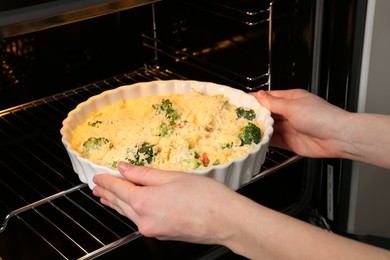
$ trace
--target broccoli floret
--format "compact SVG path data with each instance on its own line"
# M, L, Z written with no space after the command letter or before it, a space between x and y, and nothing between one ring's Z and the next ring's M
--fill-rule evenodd
M158 136L162 136L160 137L166 136L172 134L173 130L171 125L169 125L164 122L163 122L156 128L152 129L152 134Z
M239 135L239 137L241 141L241 146L254 143L257 144L260 142L261 136L261 131L259 127L258 127L254 124L249 122L248 124Z
M246 110L244 108L240 107L239 107L237 108L236 109L236 114L238 118L245 118L249 120L252 120L256 118L256 112L255 114L254 110L250 109Z
M180 119L181 116L177 110L175 109L174 108L170 100L168 99L163 99L161 103L162 104L153 104L152 106L157 112L161 113L165 113L166 118L167 118L174 122L175 121L179 119Z
M105 145L109 143L110 143L110 147L111 149L112 145L108 139L103 137L90 137L83 143L83 147L82 154L84 155L88 155L91 151L100 149Z
M194 160L196 161L192 161L192 167L190 168L195 169L196 169L200 167L202 164L199 160Z
M133 155L134 159L126 158L131 164L140 166L144 166L151 163L153 159L156 154L153 149L154 145L153 145L146 142L144 143L143 143L139 146L136 147L137 151Z
M118 164L119 162L120 161L116 160L112 162L111 166L112 168L117 169L118 168Z

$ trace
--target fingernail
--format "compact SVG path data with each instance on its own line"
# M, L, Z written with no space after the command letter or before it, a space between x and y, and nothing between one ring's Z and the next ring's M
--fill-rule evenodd
M121 162L118 163L118 170L121 171L127 171L131 166L129 163L121 161Z

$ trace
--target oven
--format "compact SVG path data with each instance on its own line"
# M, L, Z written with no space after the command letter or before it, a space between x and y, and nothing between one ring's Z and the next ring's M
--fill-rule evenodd
M200 245L182 242L164 241L143 237L132 222L99 203L87 186L78 179L62 144L59 130L68 113L79 103L106 90L133 83L156 80L185 79L208 81L231 86L249 92L261 89L280 89L303 88L315 93L344 108L355 110L358 90L351 87L358 78L363 32L365 1L281 0L244 1L140 0L31 0L27 1L3 1L0 5L0 151L0 259L103 259L120 258L153 259L241 259L227 249L218 245ZM342 224L345 219L341 202L346 185L341 173L349 169L348 162L337 160L326 161L303 158L287 151L270 147L263 168L252 180L237 191L266 206L328 229L343 232ZM327 167L333 166L334 179L329 183ZM330 183L332 188L331 197L329 191Z

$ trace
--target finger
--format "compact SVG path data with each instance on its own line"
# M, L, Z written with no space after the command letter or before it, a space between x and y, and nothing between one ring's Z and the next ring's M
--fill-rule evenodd
M114 176L106 174L99 174L94 176L93 180L97 186L93 190L94 195L98 196L107 200L114 205L119 206L119 202L116 202L118 199L126 203L127 203L131 200L131 196L138 187L134 184L121 178Z
M125 214L121 208L119 208L116 204L110 203L112 202L108 200L103 197L102 198L101 196L100 201L102 204L112 208L113 209L122 215L126 215Z
M127 217L135 223L139 220L138 214L133 210L132 205L126 202L119 199L115 194L111 193L106 190L103 190L98 192L104 196L100 197L100 202L104 205L108 206L116 211L120 214ZM95 189L101 189L101 187L96 186Z
M100 198L100 202L103 204L112 208L118 212L123 215L124 212L123 212L121 208L118 207L118 203L114 202L116 201L116 196L109 191L99 186L95 186L92 192L95 196Z
M117 177L109 175L103 174L98 174L94 178L96 185L93 190L94 195L100 198L101 203L112 208L122 215L125 215L134 221L136 219L137 215L132 208L130 202L132 197L135 192L139 187L127 181Z
M309 94L309 92L305 90L301 89L290 89L286 90L268 90L270 91L261 90L257 92L252 92L248 94L250 94L256 96L254 97L259 97L261 98L267 95L269 95L276 98L280 98L284 99L289 100L300 98L308 94Z
M305 91L307 90L299 89L290 89L286 90L273 90L267 91L268 94L272 96L277 98L290 99L290 100L293 99L300 98L310 92Z
M283 98L277 97L279 92L279 91L273 93L271 96L270 92L260 90L262 91L255 92L254 95L261 105L265 107L271 111L271 113L276 114L284 114L287 110L288 101L284 99ZM277 94L274 96L273 94Z
M104 189L112 191L117 189L118 186L123 185L136 186L136 185L130 182L128 182L119 177L113 175L107 174L96 174L93 178L93 182L97 185L104 188Z
M178 172L174 171L165 171L152 168L145 167L132 165L123 161L118 164L118 168L120 172L124 177L126 179L135 184L144 186L148 186L161 185L170 182L177 177L182 174L189 174L187 173Z

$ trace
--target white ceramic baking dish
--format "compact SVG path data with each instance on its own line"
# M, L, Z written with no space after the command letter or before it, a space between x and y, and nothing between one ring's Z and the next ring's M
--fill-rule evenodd
M270 111L261 106L254 97L240 90L226 86L208 82L204 82L185 80L168 80L166 81L157 81L145 82L122 86L115 89L106 91L90 98L86 101L79 104L75 109L70 112L64 121L60 132L62 136L62 141L69 155L74 171L78 174L81 181L88 184L91 189L96 185L93 182L93 176L97 174L106 173L121 176L118 170L95 164L87 159L83 158L80 153L73 149L71 145L72 131L87 118L90 113L101 109L106 106L121 100L131 100L146 96L158 96L167 95L171 93L188 94L194 89L199 92L209 95L222 94L229 98L229 102L234 105L253 109L256 113L257 119L261 121L263 125L263 136L261 141L255 148L243 157L233 160L228 163L211 167L203 170L194 170L190 172L196 174L213 178L235 190L252 179L252 177L258 173L266 157L270 139L273 133L273 120L271 116Z

